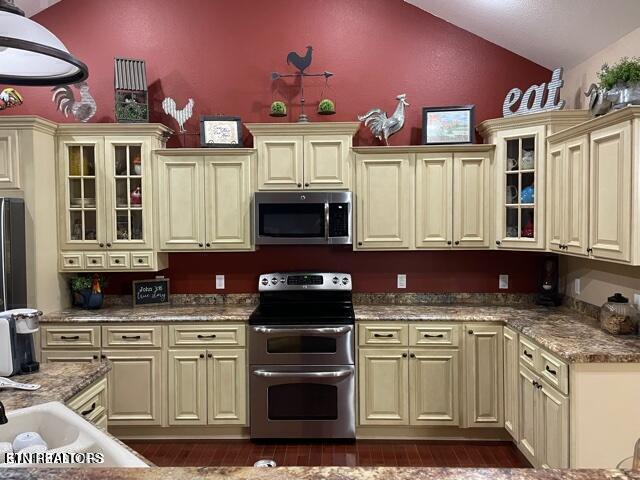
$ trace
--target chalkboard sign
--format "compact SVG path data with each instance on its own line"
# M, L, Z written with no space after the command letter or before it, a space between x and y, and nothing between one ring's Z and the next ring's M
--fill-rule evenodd
M148 305L167 304L169 303L169 279L155 279L151 280L133 281L133 306L139 306Z

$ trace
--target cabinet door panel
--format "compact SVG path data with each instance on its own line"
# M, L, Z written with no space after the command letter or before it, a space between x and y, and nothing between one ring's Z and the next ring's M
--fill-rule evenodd
M204 246L205 213L204 202L204 184L203 163L202 157L181 157L177 160L170 157L158 157L158 198L160 242L160 248L164 250L177 250L200 249Z
M467 385L467 424L471 427L499 427L503 425L503 359L502 326L483 326L472 324L465 326L465 345Z
M205 350L169 350L168 355L168 365L169 425L202 425L206 424L207 383Z
M510 435L517 441L518 437L518 404L519 400L518 393L519 359L518 334L509 328L505 327L503 329L504 355L504 420L505 428Z
M566 189L566 200L564 208L564 219L565 231L563 240L566 245L566 251L573 254L586 256L587 252L589 229L588 221L589 209L589 168L588 139L587 135L566 144L566 171L563 184Z
M449 154L419 154L416 159L416 247L442 247L446 248L452 246L452 238L453 200L452 196L453 188L453 156Z
M207 369L208 379L208 424L228 424L245 425L247 420L246 413L246 362L244 349L230 349L224 350L208 351L208 365Z
M360 425L408 425L409 421L408 409L409 405L408 384L408 367L407 350L390 348L382 349L372 349L364 348L359 350L359 389Z
M459 353L457 349L412 349L409 372L410 408L410 425L459 425L459 366L458 361Z
M410 248L411 238L411 215L413 191L411 180L411 166L412 160L410 155L394 155L389 154L372 157L357 158L357 210L356 215L358 248L382 248L405 249Z
M257 141L256 147L258 152L258 189L263 190L297 189L302 187L303 177L303 136L298 136L261 136Z
M161 387L162 371L161 351L121 350L109 350L102 353L112 364L112 369L108 374L108 385L109 399L108 420L110 425L160 425L162 421L161 417L162 407Z
M317 136L304 136L304 186L309 189L332 190L348 189L350 185L351 159L350 147L351 143L351 137L346 135L342 136L338 135L329 138L325 135Z
M519 390L519 431L518 444L519 448L522 452L535 467L537 464L536 456L538 455L537 444L537 426L538 422L537 399L537 387L533 384L538 378L526 367L520 365L518 386Z
M20 189L18 147L18 131L10 129L0 129L0 189Z
M631 122L624 123L591 133L590 154L591 201L590 206L590 245L594 257L630 262L631 194L631 184L633 180L631 173Z
M568 432L569 426L569 399L542 381L542 388L538 390L538 407L537 411L538 417L538 440L537 451L541 468L552 468L556 469L569 468L569 436Z
M560 247L563 243L564 231L564 214L566 211L564 198L565 192L564 186L566 171L565 167L566 163L566 148L565 144L561 144L550 149L548 161L548 196L547 200L548 240L548 245L550 250L560 252L565 251Z
M214 159L206 158L205 163L206 224L206 248L223 249L251 249L250 233L251 229L250 221L251 217L250 207L251 197L250 164L251 156L235 156Z
M463 248L489 248L489 188L490 184L489 171L490 157L486 154L467 154L455 153L454 158L454 200L453 231L454 245Z

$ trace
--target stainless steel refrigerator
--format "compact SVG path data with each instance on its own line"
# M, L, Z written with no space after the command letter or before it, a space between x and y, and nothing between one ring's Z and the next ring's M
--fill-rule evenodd
M26 261L25 228L25 211L24 200L17 198L0 198L0 311L26 307L27 297Z

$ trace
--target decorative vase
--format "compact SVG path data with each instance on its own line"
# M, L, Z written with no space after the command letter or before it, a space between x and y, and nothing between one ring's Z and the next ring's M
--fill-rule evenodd
M284 102L280 101L275 101L271 104L270 111L270 116L275 117L283 117L287 115L287 110L286 105Z
M72 306L87 309L98 309L102 307L104 298L104 294L102 292L98 293L93 293L91 288L86 288L79 290L72 292Z
M606 100L610 101L613 105L613 109L620 109L630 105L640 105L640 83L624 83L620 82L611 89L606 92Z
M335 104L332 100L325 98L320 101L318 105L318 109L317 113L321 115L332 115L336 113L335 108Z

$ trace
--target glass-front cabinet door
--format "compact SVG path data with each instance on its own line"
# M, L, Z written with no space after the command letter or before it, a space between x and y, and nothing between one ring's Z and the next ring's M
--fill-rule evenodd
M76 249L91 249L102 248L106 240L106 234L100 213L102 209L104 198L103 185L101 181L103 157L103 139L99 137L93 138L82 137L81 142L71 138L62 139L60 143L60 184L61 190L59 198L61 212L64 212L64 231L61 236L61 241L67 248Z
M496 244L498 248L509 248L544 249L544 220L543 216L544 186L544 127L531 127L498 133L496 151Z
M151 208L150 171L150 146L144 140L107 138L106 143L105 171L106 189L105 216L107 236L109 244L108 248L115 249L152 248L150 225Z

